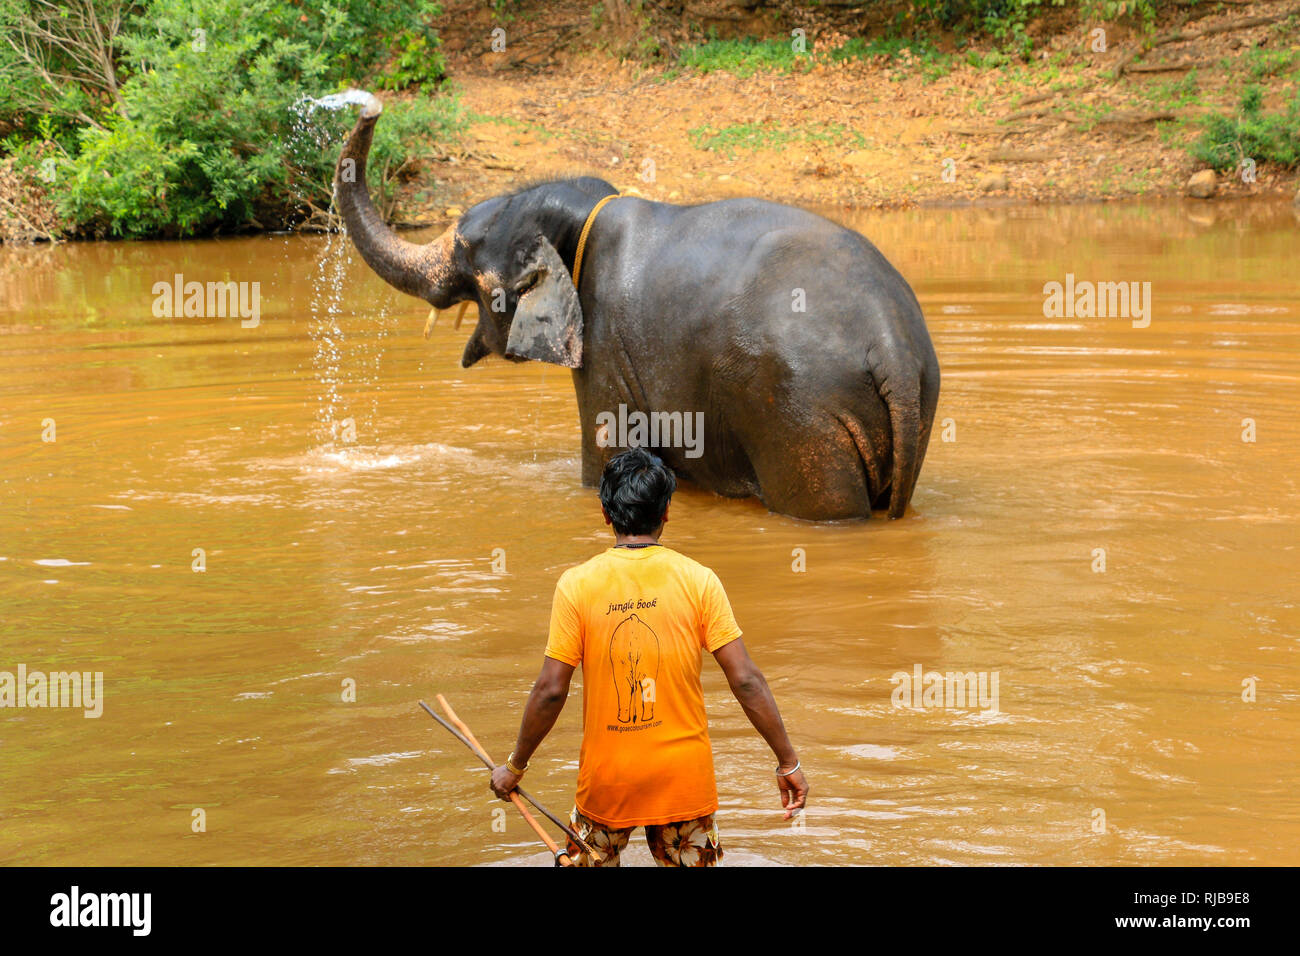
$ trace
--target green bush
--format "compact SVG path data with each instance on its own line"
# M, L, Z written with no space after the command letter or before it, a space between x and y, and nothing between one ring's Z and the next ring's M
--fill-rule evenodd
M308 111L303 100L353 85L380 85L390 89L438 81L444 68L436 36L425 24L440 8L428 0L411 4L387 0L336 0L300 6L278 0L147 0L115 37L122 76L111 96L94 76L80 94L50 90L23 103L8 99L17 139L57 139L67 152L52 188L54 200L75 231L112 236L185 235L294 224L330 204L333 163L356 111ZM373 154L382 204L387 182L427 137L455 136L463 124L454 97L424 93L408 102L390 105L376 133ZM15 22L25 0L0 0L0 12ZM0 54L0 78L24 65ZM43 124L29 122L32 110L43 110Z
M387 73L381 76L378 84L381 88L394 90L440 82L445 78L445 61L440 50L441 38L419 34L412 34L406 38Z
M199 149L192 143L163 142L151 131L123 121L106 130L90 128L83 132L80 156L62 166L56 200L61 213L71 221L98 235L140 236L173 231L183 235L195 231L207 216L207 204L185 188L169 195L169 190L199 158Z
M1032 41L1025 30L1029 18L1046 6L1063 6L1066 0L967 0L960 2L953 0L918 0L912 6L915 19L919 25L935 24L948 28L969 29L993 39L1006 51L1026 57L1032 49Z
M1284 167L1293 167L1300 163L1300 92L1296 93L1281 113L1267 113L1263 111L1262 92L1258 86L1250 85L1246 89L1236 115L1216 113L1204 118L1202 135L1189 149L1195 158L1220 171L1234 170L1242 159L1249 158L1258 163L1274 163Z
M1083 0L1081 5L1085 15L1091 18L1104 21L1112 21L1128 19L1137 22L1147 31L1153 28L1157 11L1155 0Z
M1294 67L1300 57L1293 49L1279 49L1269 50L1251 47L1241 59L1240 64L1246 71L1250 78L1256 81L1282 74ZM1230 69L1236 68L1237 64L1230 60L1224 63Z

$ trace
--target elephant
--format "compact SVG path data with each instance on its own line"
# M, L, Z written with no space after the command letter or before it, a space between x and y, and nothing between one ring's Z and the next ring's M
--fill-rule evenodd
M476 303L479 317L460 360L466 369L490 354L514 361L541 360L571 369L581 427L581 482L596 487L606 460L620 450L601 423L626 411L659 418L668 434L683 416L703 424L703 438L693 450L663 433L633 443L650 446L681 478L726 497L756 497L773 512L816 521L870 517L874 509L903 517L926 453L939 393L940 368L919 303L907 282L866 237L809 211L752 197L678 206L620 194L609 182L589 176L537 182L475 204L429 244L411 243L392 232L371 203L364 170L381 104L371 95L342 148L334 178L336 203L355 247L381 279L440 310L459 303Z
M656 634L635 613L619 624L611 636L610 657L618 703L618 719L620 723L653 721L659 663L659 642Z

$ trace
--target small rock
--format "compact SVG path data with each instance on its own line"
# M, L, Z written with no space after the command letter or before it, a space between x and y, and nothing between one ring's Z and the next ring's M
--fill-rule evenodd
M983 192L1006 191L1009 187L1009 181L1005 174L1001 173L988 173L981 177L978 183L978 189Z
M1188 181L1186 189L1187 195L1193 198L1206 199L1213 197L1217 190L1217 179L1214 170L1207 169L1195 173Z
M444 214L447 218L458 219L463 213L463 209L458 206L449 206L444 210Z

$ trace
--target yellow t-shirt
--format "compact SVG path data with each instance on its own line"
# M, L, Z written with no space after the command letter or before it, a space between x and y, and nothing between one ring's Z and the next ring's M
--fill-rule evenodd
M657 545L641 548L611 548L563 574L556 586L546 656L583 669L583 732L576 803L580 813L610 828L656 825L698 818L717 810L716 785L700 676L703 648L712 653L741 635L722 585L714 571L673 550Z

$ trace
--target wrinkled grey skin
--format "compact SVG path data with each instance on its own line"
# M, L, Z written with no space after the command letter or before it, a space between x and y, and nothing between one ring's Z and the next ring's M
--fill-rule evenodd
M441 309L466 300L477 303L480 318L461 359L466 368L490 353L518 361L540 360L571 367L582 428L582 481L597 486L605 460L620 450L597 445L597 415L603 411L704 412L703 456L689 459L682 448L656 449L680 476L726 497L758 496L772 511L814 520L868 517L874 507L897 519L906 511L926 451L939 391L940 369L919 305L908 284L867 239L810 212L756 199L735 199L685 207L620 196L601 209L588 239L576 293L570 276L580 231L595 202L616 190L594 177L550 182L478 203L427 246L405 242L390 231L370 203L363 172L379 107L364 110L341 155L335 181L338 204L357 249L376 272L394 286ZM504 311L492 311L495 288L504 289ZM807 311L794 311L796 290L803 290Z

